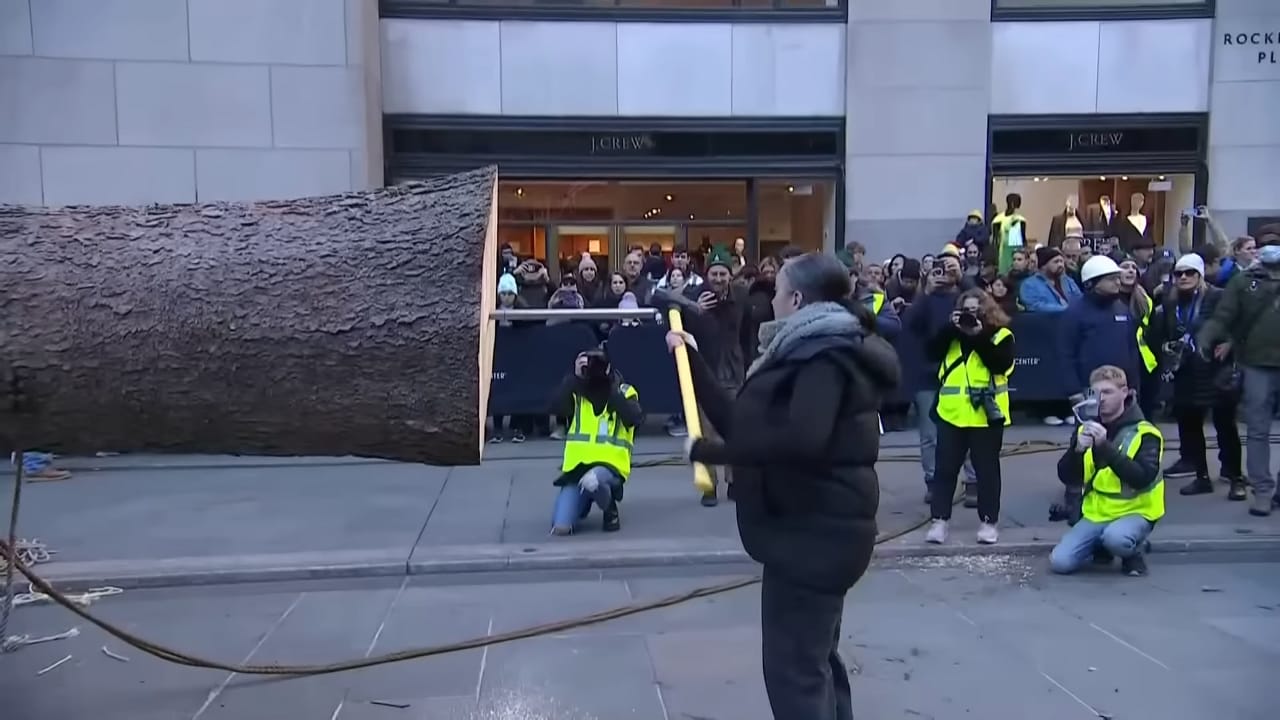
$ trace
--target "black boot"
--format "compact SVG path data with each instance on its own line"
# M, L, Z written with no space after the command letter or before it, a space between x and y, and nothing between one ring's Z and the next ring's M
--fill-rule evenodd
M1133 577L1138 577L1146 575L1148 571L1144 556L1141 552L1136 552L1129 557L1122 560L1121 567L1122 571L1127 575Z
M966 482L964 488L964 497L963 504L965 508L973 509L978 507L978 495L976 483L972 483Z
M1243 477L1238 475L1228 475L1226 478L1230 484L1227 498L1232 501L1243 501L1247 499L1247 486Z
M1213 492L1213 487L1212 482L1207 475L1197 475L1194 480L1182 487L1179 491L1180 495L1189 496L1204 494L1209 494Z
M1095 565L1104 566L1110 565L1114 559L1114 555L1104 547L1100 545L1093 550L1092 561Z
M1197 473L1194 465L1185 459L1181 458L1164 470L1163 475L1167 478L1175 478L1193 476Z
M602 530L605 532L615 532L620 530L620 515L617 501L615 499L603 513L603 519Z

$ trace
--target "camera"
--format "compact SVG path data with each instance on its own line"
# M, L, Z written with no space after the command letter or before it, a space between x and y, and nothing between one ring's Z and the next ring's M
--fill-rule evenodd
M607 379L609 375L610 365L607 353L602 349L594 349L583 353L587 360L584 375L586 379L599 381Z
M1088 422L1098 422L1100 418L1100 408L1098 396L1090 387L1083 392L1072 394L1069 398L1073 414L1079 425Z
M997 403L994 390L987 388L969 388L969 398L973 408L983 410L989 425L1003 424L1006 418Z
M971 329L978 327L980 323L976 313L966 310L960 312L957 322L960 328Z

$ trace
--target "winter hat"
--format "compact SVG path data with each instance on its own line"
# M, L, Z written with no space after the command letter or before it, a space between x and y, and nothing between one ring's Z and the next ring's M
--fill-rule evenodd
M960 254L959 248L955 244L948 242L943 248L939 254L942 255L948 255L959 258Z
M588 255L584 254L578 264L578 271L581 272L585 268L597 269L597 266L592 258Z
M982 211L974 209L968 214L967 218L974 218L982 222L984 216Z
M717 265L722 266L732 271L733 263L733 257L725 248L717 246L709 254L706 263L707 270Z
M515 277L508 273L501 276L498 281L498 293L511 293L513 294L517 292L517 285Z
M1062 256L1062 252L1056 248L1046 247L1041 247L1036 249L1036 255L1037 263L1041 268L1054 259Z
M1204 262L1200 255L1193 253L1189 253L1180 257L1177 261L1174 267L1174 271L1185 270L1192 270L1203 277L1205 272L1205 267Z

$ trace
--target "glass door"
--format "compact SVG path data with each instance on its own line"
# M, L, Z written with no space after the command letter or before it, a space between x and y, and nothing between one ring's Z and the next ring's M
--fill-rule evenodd
M577 266L578 260L584 252L589 253L602 273L611 266L611 259L620 261L621 255L615 257L611 247L612 227L608 225L560 225L555 227L553 232L555 240L558 263L561 268L572 268Z

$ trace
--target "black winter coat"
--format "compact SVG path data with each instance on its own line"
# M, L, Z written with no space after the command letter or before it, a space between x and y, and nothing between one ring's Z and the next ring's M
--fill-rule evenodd
M844 594L867 569L875 542L879 489L875 467L879 446L878 411L882 398L900 383L900 370L893 347L880 337L841 336L809 339L784 359L761 369L747 379L735 401L725 394L698 352L690 352L694 383L703 409L724 443L699 439L691 449L692 460L733 467L732 497L735 501L740 538L748 554L771 571L818 592Z
M1218 389L1216 381L1231 360L1230 355L1223 362L1205 358L1201 353L1186 348L1179 358L1171 357L1163 351L1164 343L1182 338L1188 331L1193 338L1213 314L1224 293L1221 289L1208 286L1196 298L1179 304L1176 290L1169 292L1164 300L1154 311L1145 336L1148 345L1156 355L1160 365L1158 372L1162 372L1173 363L1179 363L1171 388L1165 388L1165 395L1171 398L1174 406L1210 407L1224 400L1232 401Z

